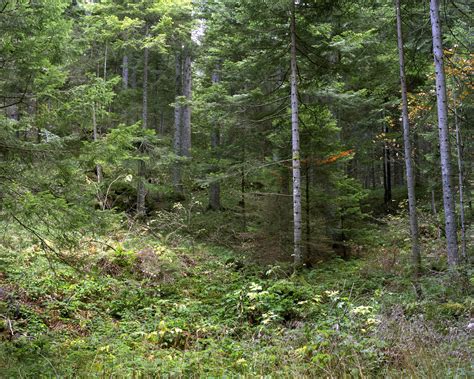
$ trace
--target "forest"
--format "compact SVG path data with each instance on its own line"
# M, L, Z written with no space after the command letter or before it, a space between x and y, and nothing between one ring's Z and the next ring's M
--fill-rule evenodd
M200 378L239 377L276 378L473 378L474 288L473 244L474 54L473 2L461 0L0 0L0 378Z

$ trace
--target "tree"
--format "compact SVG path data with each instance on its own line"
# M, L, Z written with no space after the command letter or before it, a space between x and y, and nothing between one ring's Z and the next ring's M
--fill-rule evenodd
M297 58L296 53L297 49L296 42L296 9L294 0L291 0L290 17L290 22L291 50L290 54L291 72L290 76L291 86L291 116L292 138L292 162L293 184L293 211L294 255L294 261L296 267L302 265L302 252L301 248L302 228L301 186L300 157L299 123L298 114L299 107L298 105L297 64Z
M457 229L454 200L451 179L452 172L451 167L451 158L449 134L448 123L448 102L446 92L446 82L444 66L444 57L441 26L439 14L439 0L430 0L430 16L432 28L433 49L435 72L438 125L442 183L444 211L447 244L448 262L451 267L458 265L458 252Z
M409 119L408 103L405 70L404 45L403 40L401 11L400 4L400 0L396 0L396 11L399 59L402 108L403 139L404 145L404 153L406 172L406 180L408 193L410 228L412 243L412 256L413 264L416 274L419 274L421 266L421 259L419 239L418 224L416 207L415 180L413 169L412 154Z

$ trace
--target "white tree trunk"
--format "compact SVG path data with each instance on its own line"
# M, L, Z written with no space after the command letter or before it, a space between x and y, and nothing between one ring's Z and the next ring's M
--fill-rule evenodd
M128 87L129 75L128 56L129 55L124 55L122 59L122 85L123 89L127 89Z
M410 130L408 110L407 90L405 73L404 50L401 19L400 0L396 0L396 7L397 29L399 57L400 78L401 86L402 110L403 137L404 145L404 153L406 173L409 208L410 226L412 245L412 259L415 272L418 276L421 268L421 260L418 225L416 206L415 183L412 156L411 158L412 150L410 136Z
M296 267L301 266L302 262L301 237L302 233L301 195L300 148L299 134L298 99L297 76L296 41L296 28L295 5L294 0L292 0L290 15L291 39L290 66L291 64L291 113L292 135L292 162L293 184L293 220L294 242L294 263Z
M444 67L444 57L441 28L439 13L439 4L438 0L430 0L430 11L432 30L433 45L436 85L438 124L441 165L443 196L447 244L448 264L452 267L458 265L458 251L457 230L454 201L451 180L451 159L449 138L446 87L446 83Z

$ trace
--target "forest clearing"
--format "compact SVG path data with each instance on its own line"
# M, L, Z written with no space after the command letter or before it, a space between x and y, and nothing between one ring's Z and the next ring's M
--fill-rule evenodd
M252 377L317 378L473 378L474 289L473 244L473 44L472 3L466 0L193 0L0 0L0 378L141 377L188 378Z

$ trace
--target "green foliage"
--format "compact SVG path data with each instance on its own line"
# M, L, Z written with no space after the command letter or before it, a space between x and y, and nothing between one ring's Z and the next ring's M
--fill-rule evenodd
M473 313L473 270L468 263L449 271L445 257L438 171L436 113L433 105L431 41L425 6L411 2L403 8L411 121L413 129L423 266L419 277L413 278L410 260L411 245L403 170L399 102L399 77L392 1L295 1L301 150L303 233L306 267L295 273L289 263L293 243L291 179L292 157L288 69L289 61L289 1L211 0L105 0L97 2L54 0L23 1L11 0L0 4L0 201L0 376L11 377L382 377L473 377L467 326ZM472 101L468 5L448 1L443 6L448 80L448 96L458 95L456 104L450 104L463 131L466 176L472 165L466 157L471 147ZM192 108L192 157L180 157L176 126L180 106ZM185 56L192 58L193 99L183 96L183 67L178 66ZM147 215L136 221L137 187L144 186ZM209 190L219 185L220 206L208 208ZM392 168L392 199L383 203L388 187L388 167ZM468 233L473 213L466 206ZM465 181L467 203L471 184L468 177Z
M389 375L397 370L413 374L443 373L449 376L455 366L458 373L469 373L468 336L462 333L473 300L461 291L448 294L441 289L450 278L446 276L423 276L420 283L427 297L421 301L416 299L409 279L402 272L394 275L374 263L384 252L377 247L375 255L363 260L347 262L340 260L322 265L317 269L289 276L283 266L262 267L240 262L234 252L211 246L197 245L192 248L165 245L139 229L126 236L122 230L107 244L89 243L79 269L57 262L51 271L47 256L19 233L7 244L2 245L2 277L0 287L12 295L2 300L0 310L5 320L10 320L15 337L9 338L9 326L3 326L0 361L9 376L21 372L30 376L48 373L56 375L132 375L220 376L268 374L286 376L354 375L371 376ZM460 356L432 362L432 358L450 348L456 348ZM397 222L387 235L398 232Z

